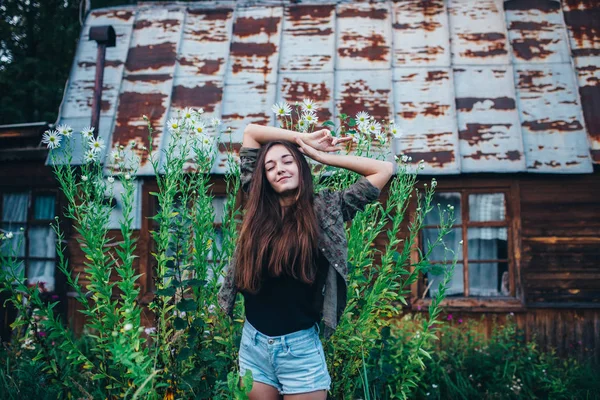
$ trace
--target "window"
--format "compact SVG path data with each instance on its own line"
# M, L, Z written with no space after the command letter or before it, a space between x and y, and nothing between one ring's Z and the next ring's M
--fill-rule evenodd
M430 262L448 266L454 261L454 252L458 260L453 277L447 290L448 297L478 297L493 298L514 296L514 290L511 281L511 265L509 257L510 225L507 216L507 192L485 192L474 190L462 190L435 193L433 205L439 204L443 208L450 206L454 207L455 224L451 233L445 236L443 240L447 248L453 251L445 251L444 246L435 247L430 256ZM422 233L423 250L427 249L427 244L436 240L438 232L439 218L437 207L426 216ZM426 296L435 295L442 276L426 273L424 287L428 288Z
M11 246L17 257L19 264L16 272L21 273L25 268L25 274L29 284L43 282L47 291L55 291L56 239L56 235L50 225L56 215L56 194L51 192L16 191L0 193L1 221L1 228L5 233L10 232L14 235L12 239L3 243L1 249L2 253L8 255L11 251Z

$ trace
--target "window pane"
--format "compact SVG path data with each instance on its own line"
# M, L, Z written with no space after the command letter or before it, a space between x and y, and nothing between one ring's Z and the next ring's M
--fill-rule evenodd
M426 214L424 221L425 225L434 225L439 226L440 222L439 210L437 205L440 204L440 208L445 210L449 206L453 206L454 210L455 224L461 224L461 197L460 193L440 192L442 193L435 193L432 199L432 204L433 208L430 213Z
M25 222L27 221L27 212L29 204L29 197L27 193L7 193L3 194L2 217L2 221Z
M36 220L52 220L55 216L55 195L38 195L35 197L34 208L34 214L33 218Z
M504 262L500 263L473 263L469 262L469 285L470 295L475 296L508 296L510 293L509 286L508 263Z
M13 237L10 239L3 240L0 246L1 251L3 255L8 256L10 255L20 257L25 257L25 248L26 244L24 238L24 230L21 230L21 228L25 229L25 225L16 223L5 223L2 225L2 229L5 234L12 233Z
M473 194L469 195L469 217L470 221L505 221L505 201L504 194L500 193L495 193L493 194Z
M29 255L35 257L54 258L55 256L56 237L54 232L51 227L44 227L36 226L34 227L30 227L29 232Z
M222 223L223 219L223 215L226 198L225 196L217 196L215 197L214 197L212 202L214 210L214 222L217 223Z
M468 260L484 260L507 259L508 257L507 240L507 228L488 228L468 228Z
M464 296L464 274L463 270L464 266L461 262L456 263L453 275L447 289L446 294L449 296ZM438 275L434 275L431 273L427 273L427 278L425 282L426 285L429 286L428 297L434 297L438 292L439 285L443 278L443 273ZM451 268L452 264L447 264L442 266L446 268Z
M453 228L450 232L441 239L442 240L431 252L429 256L429 261L451 261L456 258L462 261L462 246L459 244L462 239L462 228ZM423 235L423 243L422 250L425 255L429 250L429 246L434 244L438 237L439 229L435 228L422 229Z
M29 284L35 284L33 283L43 282L45 288L49 291L53 291L55 282L54 280L55 262L53 261L30 261L27 273L28 281Z

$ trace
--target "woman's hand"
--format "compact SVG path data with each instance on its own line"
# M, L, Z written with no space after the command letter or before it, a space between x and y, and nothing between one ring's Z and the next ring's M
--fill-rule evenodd
M338 145L352 140L352 138L348 136L348 137L337 138L332 136L330 131L326 128L307 134L301 135L302 142L316 150L324 152L333 152L341 150L341 149Z

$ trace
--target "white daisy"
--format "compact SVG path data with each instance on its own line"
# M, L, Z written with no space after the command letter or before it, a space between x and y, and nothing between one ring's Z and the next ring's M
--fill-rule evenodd
M81 179L83 182L87 182L88 181L88 177L85 175L83 175L82 174Z
M302 119L300 119L297 125L298 131L303 132L307 132L308 127L308 123L306 120Z
M195 112L200 115L204 113L204 109L202 108L198 108Z
M135 140L131 140L128 145L130 149L134 149L136 147L136 143Z
M12 239L13 237L13 233L9 231L10 232L7 232L5 236L7 240L8 239Z
M61 135L66 137L70 137L73 131L73 130L70 126L66 125L59 125L56 129Z
M355 118L357 125L363 124L367 124L369 122L370 118L369 114L366 112L362 111L358 113L357 113Z
M121 156L119 150L113 150L111 153L111 158L114 162L118 162L121 158Z
M182 117L186 120L191 119L193 115L194 112L193 109L189 108L185 108L182 113Z
M127 173L127 174L124 175L124 179L127 180L131 179L131 175Z
M272 106L272 111L279 117L288 116L290 115L292 110L291 109L290 105L284 101L284 102L279 103Z
M56 130L47 130L43 135L42 139L42 143L46 144L48 149L54 149L59 147L62 138Z
M391 134L395 137L398 137L402 135L399 131L398 127L393 123L391 123L389 127L390 133Z
M347 136L351 137L353 142L356 143L358 143L359 139L359 136L356 132L352 131L347 133Z
M220 119L216 118L212 118L210 124L211 122L211 126L214 128L215 128L222 124L221 123Z
M94 134L94 130L95 128L90 126L86 126L81 132L81 136L82 134L83 138L90 140L93 138Z
M169 129L172 133L178 132L180 129L181 128L179 120L175 118L171 118L168 122L167 124Z
M113 176L109 176L107 179L108 182L112 184L113 182L114 184L114 178Z
M315 110L315 105L312 99L304 99L302 104L301 106L303 111L306 112L311 112Z
M310 125L316 124L318 121L318 116L317 118L314 112L306 112L302 115L302 119L303 119Z
M199 120L200 121L195 121L195 123L193 127L193 130L195 134L201 135L206 133L206 126L204 122Z
M380 134L381 130L381 124L378 122L374 121L369 124L367 129L368 129L369 134L376 135Z
M376 140L378 140L381 144L385 144L385 143L387 139L386 135L383 133L380 132L375 135Z
M130 323L128 323L124 325L124 330L127 331L131 330L133 327L134 326Z
M98 153L95 151L90 149L90 150L87 151L84 156L84 160L86 163L90 163L96 161L97 159Z
M100 138L96 138L96 139L91 140L89 144L90 148L91 151L100 153L105 147L104 141Z

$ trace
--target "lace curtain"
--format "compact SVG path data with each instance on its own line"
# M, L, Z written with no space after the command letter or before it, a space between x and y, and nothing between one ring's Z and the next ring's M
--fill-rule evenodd
M467 232L468 243L469 277L469 285L470 295L477 296L493 296L508 295L508 287L501 282L505 274L507 278L506 263L494 262L477 263L477 260L488 260L507 259L507 227L483 227L481 228L469 228ZM503 221L505 217L504 195L500 193L492 194L469 194L469 218L472 222L495 221ZM462 247L459 243L462 239L462 229L459 227L452 230L443 240L447 248L456 252L459 261L456 265L454 273L447 290L447 295L464 295L464 276L462 258ZM456 224L460 224L461 218L460 193L437 193L434 199L434 204L439 203L442 207L453 206ZM439 246L430 253L430 261L451 261L454 256L451 251L446 251L443 246ZM429 290L432 296L436 294L438 286L443 276L428 273L428 279L431 285ZM423 229L424 244L432 243L437 239L438 229ZM439 225L439 216L435 208L425 219L425 225Z

